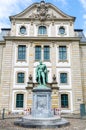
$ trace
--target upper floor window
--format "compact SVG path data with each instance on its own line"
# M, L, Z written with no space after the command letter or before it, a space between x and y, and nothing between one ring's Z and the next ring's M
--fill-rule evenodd
M59 60L67 60L67 47L65 46L59 46Z
M25 74L26 73L21 72L17 73L17 83L24 83Z
M62 25L59 29L59 34L65 34L65 29Z
M41 46L36 46L35 49L35 60L41 60Z
M68 73L60 73L60 83L63 84L67 84L68 83L67 79L68 81L67 77L68 79L67 74Z
M26 27L25 26L21 26L20 28L20 32L21 34L25 34L26 32Z
M26 45L19 45L18 48L18 60L25 60L26 58Z
M24 94L17 94L16 97L16 108L23 108L24 100Z
M47 34L47 30L46 26L39 26L38 30L38 34L45 35L43 34Z
M44 60L50 60L50 47L48 46L44 46Z
M61 107L64 108L68 108L69 104L68 106L68 94L61 94Z

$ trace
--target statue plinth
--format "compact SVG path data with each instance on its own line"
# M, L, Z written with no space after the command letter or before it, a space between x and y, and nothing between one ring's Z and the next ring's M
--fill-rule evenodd
M51 109L51 88L48 87L44 85L38 85L37 87L33 88L33 104L32 113L33 117L38 118L48 118L53 116Z

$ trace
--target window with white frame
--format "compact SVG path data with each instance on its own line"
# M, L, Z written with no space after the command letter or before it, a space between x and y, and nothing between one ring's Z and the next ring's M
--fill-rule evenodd
M59 46L59 60L63 61L67 60L67 47L65 46Z
M17 83L24 83L25 81L24 82L25 78L25 73L21 72L18 72L17 75Z
M20 34L26 34L26 27L25 26L21 26L20 29Z
M60 73L60 84L68 84L68 74L66 73Z
M24 104L24 94L16 94L16 108L23 108Z
M19 45L18 48L18 60L26 60L26 45Z
M64 33L65 35L65 29L62 25L59 29L59 34L63 35Z
M48 46L44 46L44 60L50 60L50 47Z
M47 30L46 26L39 26L38 30L38 34L41 35L46 35L47 34Z
M42 60L49 61L50 59L50 46L47 45L42 48L41 46L35 46L35 60Z
M41 60L41 46L35 46L35 60Z
M68 100L68 94L61 94L61 108L68 108L69 107Z

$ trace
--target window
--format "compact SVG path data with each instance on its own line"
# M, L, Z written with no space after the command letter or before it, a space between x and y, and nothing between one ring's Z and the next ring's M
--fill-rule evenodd
M63 84L67 84L67 73L60 73L60 83Z
M67 60L67 47L65 46L59 46L59 60Z
M50 47L48 46L44 46L44 60L50 60Z
M24 95L22 94L17 94L16 97L16 108L23 108L24 99Z
M61 107L64 108L68 108L68 94L61 94Z
M62 25L59 29L59 33L62 34L66 33L65 32L65 29Z
M25 34L26 32L26 28L27 27L24 26L20 27L20 32L21 34Z
M17 74L17 83L24 83L24 78L25 74L21 72Z
M38 29L38 34L44 35L42 34L47 34L47 31L46 26L40 26Z
M35 49L35 60L41 60L41 46L36 46Z
M26 58L26 45L19 45L18 48L18 60L25 60Z

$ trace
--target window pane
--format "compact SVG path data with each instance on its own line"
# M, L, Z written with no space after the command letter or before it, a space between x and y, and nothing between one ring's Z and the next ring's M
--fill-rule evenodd
M44 60L49 60L50 58L50 47L48 46L44 46Z
M19 45L18 48L18 60L25 60L26 58L26 45Z
M68 108L68 94L62 94L61 97L61 107L64 108Z
M18 73L17 76L17 83L24 83L24 73Z
M47 30L45 26L40 26L38 30L38 34L47 34Z
M23 34L25 34L26 30L26 29L23 25L20 29L20 33Z
M62 60L66 60L67 58L67 50L66 46L59 46L59 59Z
M35 60L41 60L41 46L36 46L35 49Z
M67 83L67 73L60 73L60 83Z
M23 107L23 105L24 95L22 94L17 94L16 97L16 107Z

